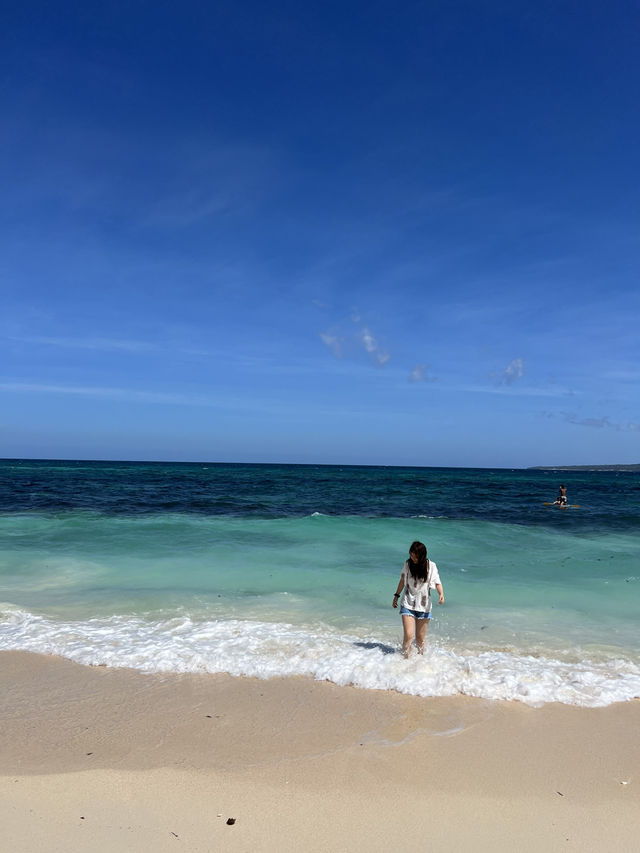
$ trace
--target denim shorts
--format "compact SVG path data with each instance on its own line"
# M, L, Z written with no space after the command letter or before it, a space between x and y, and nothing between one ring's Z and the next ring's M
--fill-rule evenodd
M416 619L425 620L423 619L431 620L432 616L431 611L427 612L419 611L410 609L402 606L400 610L400 615L406 615L414 617Z

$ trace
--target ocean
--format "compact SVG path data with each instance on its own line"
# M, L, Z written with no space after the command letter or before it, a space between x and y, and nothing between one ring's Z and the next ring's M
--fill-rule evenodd
M335 466L0 460L0 648L58 655L86 665L129 667L148 672L226 673L264 678L302 675L369 690L393 690L425 697L463 694L497 700L517 700L536 707L551 701L594 708L640 696L640 476L634 472L509 470ZM422 540L440 572L446 597L444 606L435 605L424 657L399 655L402 632L399 614L390 604L411 541ZM555 499L561 482L567 485L569 510L544 504Z

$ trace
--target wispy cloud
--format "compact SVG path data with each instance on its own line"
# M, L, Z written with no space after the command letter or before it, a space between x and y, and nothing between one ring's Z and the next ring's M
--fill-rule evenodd
M343 354L343 346L344 340L335 334L332 334L328 333L320 333L320 338L325 345L333 354L337 358L342 358Z
M612 422L607 415L599 418L595 418L591 417L587 418L579 418L576 414L563 412L561 415L565 422L582 426L598 429L609 428L619 430L622 428L620 424Z
M197 145L179 139L175 151L164 152L170 160L175 178L159 188L158 195L150 198L146 214L140 223L144 226L171 228L187 228L202 221L221 215L241 215L254 211L256 206L264 201L275 181L278 168L272 151L242 144L222 145L210 140L202 141Z
M73 386L37 383L13 382L0 383L0 391L15 393L58 394L82 397L94 397L106 399L137 402L183 405L197 405L212 406L217 405L215 401L201 395L190 395L130 389L117 387L91 386Z
M142 341L94 337L96 338L80 338L32 336L17 337L13 336L8 339L17 342L63 348L82 349L98 351L116 351L139 352L154 350L156 346L148 342Z
M523 360L520 358L514 358L507 366L504 371L502 378L503 384L511 385L523 376Z
M265 202L282 173L276 150L269 145L248 144L236 139L225 139L213 134L199 135L180 132L158 134L151 131L123 134L97 121L90 126L77 119L52 123L51 127L36 130L28 111L7 128L10 143L18 153L24 135L37 133L44 156L31 157L29 169L21 180L10 182L8 191L19 211L29 211L44 205L56 204L59 211L91 222L96 215L126 223L135 229L185 229L223 217L249 215Z
M438 378L428 375L429 366L425 364L416 364L412 369L408 381L411 383L419 383L423 382L428 383L437 381Z
M611 420L609 416L593 417L579 417L576 413L568 412L551 412L548 411L540 413L545 417L550 419L555 418L561 418L564 422L593 429L609 429L617 431L627 431L636 432L640 431L640 423L632 422L616 422Z
M365 350L369 355L377 364L382 365L386 364L390 358L389 353L381 347L378 341L371 332L368 327L363 327L360 331L360 339Z
M621 368L616 370L609 370L602 373L602 378L609 380L638 383L636 382L640 382L640 369L635 368L629 369L623 369Z
M497 384L495 385L479 385L451 386L450 390L466 392L502 395L532 397L564 397L573 395L575 393L563 388L550 386L545 387L525 386L521 386L515 387L504 384Z
M500 372L491 372L489 376L497 385L506 386L511 386L524 376L524 366L522 358L515 358Z
M384 366L390 359L390 354L371 330L369 326L364 324L358 310L353 310L350 319L351 327L346 331L339 325L319 334L320 339L336 358L340 359L346 356L353 355L364 352L370 360L377 366Z

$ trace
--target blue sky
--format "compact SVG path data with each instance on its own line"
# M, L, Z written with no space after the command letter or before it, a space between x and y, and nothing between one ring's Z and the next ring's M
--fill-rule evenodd
M0 456L517 467L534 464L640 463L639 261L640 231L639 4L513 0L405 2L192 2L26 3L3 10L0 192Z

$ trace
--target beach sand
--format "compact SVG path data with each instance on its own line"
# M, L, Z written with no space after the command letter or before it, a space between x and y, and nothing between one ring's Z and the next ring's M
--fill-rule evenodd
M404 848L439 851L634 851L640 837L640 700L598 709L582 709L554 704L534 709L518 703L492 702L466 697L428 699L346 687L300 678L262 680L216 675L147 675L129 670L83 667L61 659L19 652L0 652L0 786L1 849L11 853L110 851L144 853L171 851L393 851Z

